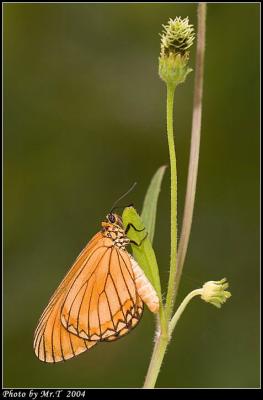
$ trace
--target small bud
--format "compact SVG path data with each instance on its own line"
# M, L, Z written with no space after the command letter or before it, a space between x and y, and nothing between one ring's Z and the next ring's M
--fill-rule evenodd
M205 283L202 288L202 292L201 297L203 300L212 304L218 308L221 308L221 305L226 302L227 299L231 297L231 293L230 292L225 290L229 287L229 286L225 277L224 279L223 279L219 281L210 281Z
M164 30L161 35L161 51L159 59L159 74L162 80L163 80L168 84L172 84L174 87L180 83L184 82L188 73L193 70L187 67L189 56L189 51L187 51L193 43L194 39L194 31L193 26L189 24L188 18L182 19L179 16L174 19L170 19L167 25L163 25Z

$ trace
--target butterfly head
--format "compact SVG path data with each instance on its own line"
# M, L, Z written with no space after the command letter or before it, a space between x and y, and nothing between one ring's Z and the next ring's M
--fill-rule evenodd
M105 227L111 227L113 226L117 228L121 228L123 230L124 228L122 220L120 216L112 212L110 212L106 217L106 221L104 222L102 222L102 226Z
M109 238L113 241L113 245L125 250L125 246L127 246L128 245L130 241L126 236L122 220L120 216L112 212L110 212L106 217L106 221L102 222L102 232L104 237Z

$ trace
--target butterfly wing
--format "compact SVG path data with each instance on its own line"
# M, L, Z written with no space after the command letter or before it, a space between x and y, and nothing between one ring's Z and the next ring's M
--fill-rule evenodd
M48 307L45 311L45 315L41 319L35 333L34 342L34 349L37 356L41 361L50 362L57 362L69 359L81 353L94 346L96 342L87 341L74 335L66 330L61 323L60 316L61 307L64 296L62 292L59 297L55 297L53 302L49 303Z
M84 266L75 276L70 286L64 301L61 311L61 320L64 327L71 333L89 341L108 341L115 340L120 337L129 332L139 321L143 311L143 304L136 289L135 280L129 254L125 251L114 245L110 239L104 238L105 242L103 247L94 254L91 255Z
M56 362L68 359L83 352L88 349L94 346L96 342L84 340L74 335L65 329L61 322L61 307L67 293L67 289L70 283L90 254L99 247L102 239L102 234L98 232L83 250L78 257L72 267L67 274L51 298L40 319L34 335L34 348L36 356L41 360L47 362Z
M135 279L129 255L126 251L120 249L114 245L111 239L104 237L100 231L87 245L80 254L67 274L51 298L39 321L34 338L34 350L39 359L46 362L55 362L66 360L79 354L94 346L99 341L110 341L115 340L129 332L139 321L143 311L143 303L136 290Z

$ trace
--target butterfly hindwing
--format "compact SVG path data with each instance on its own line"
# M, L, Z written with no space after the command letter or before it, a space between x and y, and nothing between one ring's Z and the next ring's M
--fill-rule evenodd
M57 362L65 360L75 356L94 346L96 342L88 341L74 335L65 329L61 322L60 314L62 302L63 302L65 289L63 287L53 298L45 310L41 318L38 326L35 332L34 343L34 349L37 356L40 360L47 362Z

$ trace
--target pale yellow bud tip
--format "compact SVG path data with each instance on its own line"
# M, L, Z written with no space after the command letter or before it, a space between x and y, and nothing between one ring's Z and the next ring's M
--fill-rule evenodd
M222 304L226 302L227 299L231 297L231 293L230 292L225 290L229 286L225 277L222 280L218 281L210 281L205 283L202 288L202 292L201 297L203 300L212 304L218 308L220 308Z

